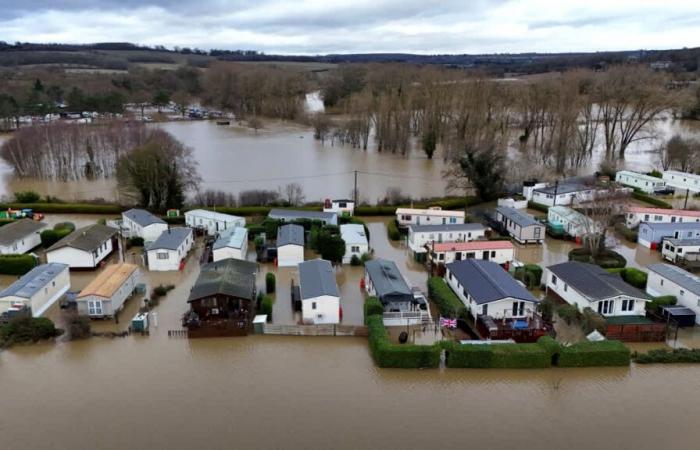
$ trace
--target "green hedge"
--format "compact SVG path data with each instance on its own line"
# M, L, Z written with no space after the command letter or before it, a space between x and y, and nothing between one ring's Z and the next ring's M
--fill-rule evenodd
M646 287L648 275L647 273L639 269L630 267L626 268L611 268L606 270L611 273L615 273L619 274L624 281L633 286L639 289L644 290Z
M609 340L594 342L582 342L566 347L562 346L559 352L559 356L557 365L560 367L586 367L609 366L625 366L630 364L630 351L625 345L618 341Z
M402 236L401 232L399 231L397 223L395 220L391 220L387 225L387 231L388 237L390 240L397 241L401 240Z
M271 294L275 292L276 286L276 279L275 274L271 272L267 272L266 275L265 279L266 287L266 292L267 294Z
M548 213L548 211L549 207L545 205L531 201L529 201L527 205L528 208L531 209L539 211L544 213Z
M438 308L440 315L446 317L456 318L460 317L463 312L466 312L466 308L464 304L441 277L430 277L427 283L429 298L435 303Z
M127 208L119 205L109 204L64 203L5 203L0 205L0 209L23 209L28 208L32 209L36 212L47 213L66 213L89 214L119 214Z
M690 349L681 348L672 350L664 349L649 350L649 352L640 354L635 353L633 356L634 361L641 364L664 363L664 364L673 363L700 363L700 349L696 348Z
M629 228L623 223L619 223L615 224L614 229L628 241L631 242L636 243L638 239L638 232Z
M28 254L9 254L5 255L0 255L0 274L13 275L24 275L37 265L38 263L37 259L33 256Z
M69 234L73 231L70 227L66 227L58 228L54 227L54 229L45 230L40 233L41 243L44 248L48 248L50 247L61 239Z
M551 366L551 355L547 346L538 343L524 344L461 344L452 343L453 345L446 347L448 353L447 360L447 367L452 368L546 368Z
M606 269L617 268L622 268L626 266L627 261L622 255L612 250L606 250L603 254L599 255L597 259L593 259L588 249L584 247L579 248L574 248L569 252L568 257L570 261L575 261L594 264Z
M34 318L27 316L20 316L12 319L5 325L0 326L0 347L25 342L35 342L44 339L49 339L58 335L62 332L57 329L52 321L46 318Z
M646 311L652 312L656 313L660 307L665 306L677 305L677 297L670 295L664 296L654 297L651 302L646 302L645 307Z
M535 288L540 287L543 270L539 265L535 264L527 264L522 267L516 268L515 273L515 278L521 281L529 288Z
M377 297L372 296L366 298L363 306L364 312L364 318L366 324L368 319L368 318L374 315L383 315L384 309L382 304Z
M397 208L401 207L422 209L434 206L437 206L445 210L457 210L476 205L480 203L477 197L470 196L465 197L450 197L414 202L413 204L395 205L356 206L354 213L357 216L394 216Z
M383 323L382 315L374 314L367 319L370 351L375 362L379 367L386 368L435 368L439 366L440 362L441 349L439 344L427 346L428 345L395 344L391 343Z
M268 295L263 295L260 305L260 314L264 314L268 316L268 320L269 322L272 318L273 307L274 301L272 296Z
M640 191L636 190L632 192L632 198L652 205L660 208L667 209L672 209L673 207L672 205L665 201Z

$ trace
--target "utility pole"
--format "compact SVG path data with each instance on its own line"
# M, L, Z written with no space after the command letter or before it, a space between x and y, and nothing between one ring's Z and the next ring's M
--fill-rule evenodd
M556 206L556 202L557 198L558 188L559 180L557 180L555 181L554 192L553 205L551 206Z
M358 171L356 170L354 170L354 183L353 196L353 200L356 208L358 205L358 200L357 181L357 177Z
M684 209L687 209L687 206L689 195L690 190L688 189L686 189L686 193L684 205Z

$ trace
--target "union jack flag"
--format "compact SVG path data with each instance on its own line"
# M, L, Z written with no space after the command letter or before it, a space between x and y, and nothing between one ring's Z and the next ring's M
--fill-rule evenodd
M457 319L453 319L440 317L440 326L453 329L457 327Z

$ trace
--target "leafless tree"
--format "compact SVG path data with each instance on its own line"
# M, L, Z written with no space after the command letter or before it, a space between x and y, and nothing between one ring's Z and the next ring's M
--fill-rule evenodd
M294 182L287 184L284 188L284 195L288 203L293 206L297 206L303 203L305 199L305 195L302 186L298 183Z

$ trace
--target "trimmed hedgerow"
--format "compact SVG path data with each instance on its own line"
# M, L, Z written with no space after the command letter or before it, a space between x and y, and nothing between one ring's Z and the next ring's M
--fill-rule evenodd
M515 278L521 281L529 288L535 288L540 287L543 270L539 265L535 264L527 264L523 266L516 268L515 273Z
M654 297L651 302L646 302L645 307L646 311L654 313L658 312L659 308L665 306L677 305L677 297L670 295Z
M271 272L267 272L265 278L266 288L266 292L267 294L271 294L275 292L276 286L276 279L275 274Z
M376 315L382 315L384 311L383 306L377 297L371 296L373 297L367 297L363 306L364 308L364 313L365 323L367 323L367 319L371 316Z
M0 205L0 209L23 209L27 208L32 209L36 212L49 213L67 213L90 214L120 214L125 208L119 205L109 204L93 204L71 203L5 203Z
M551 355L547 347L538 343L526 344L455 344L446 349L448 353L447 360L447 367L452 368L546 368L551 366Z
M268 295L264 295L260 303L260 314L266 314L269 322L272 318L273 307L274 301L272 296Z
M401 240L402 235L395 220L391 220L387 225L387 231L388 237L390 240L397 241Z
M632 198L652 205L660 208L667 209L673 209L672 205L665 201L647 194L643 192L636 190L632 192Z
M427 284L429 297L437 306L441 316L456 318L460 316L467 309L463 303L447 284L443 278L439 277L431 277Z
M439 366L440 362L441 349L439 344L429 345L395 344L391 343L383 323L382 315L374 314L367 319L369 342L370 351L375 362L379 367L386 368L435 368Z
M0 255L0 274L13 275L24 275L37 265L38 263L37 259L33 256L28 254L9 254L5 255Z
M660 363L664 364L679 363L700 363L700 349L696 348L690 349L680 348L671 350L665 349L659 349L651 350L646 353L636 353L632 356L634 361L641 364L647 364Z
M595 342L582 342L566 347L562 346L560 350L557 365L560 367L586 367L609 366L625 366L630 364L630 350L623 343L613 340L607 340Z

